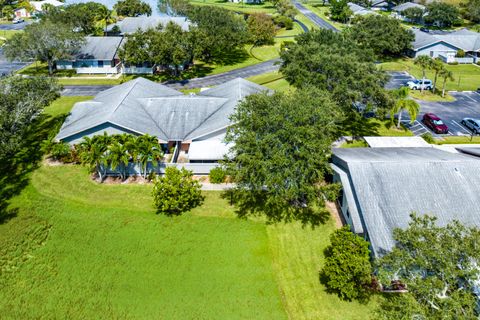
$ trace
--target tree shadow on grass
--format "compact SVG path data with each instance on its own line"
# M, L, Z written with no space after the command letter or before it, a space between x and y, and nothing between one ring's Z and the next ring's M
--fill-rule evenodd
M247 51L243 48L237 48L230 51L226 51L212 58L210 62L219 65L232 65L240 63L246 61L250 56Z
M30 175L39 165L44 155L41 146L44 140L51 138L64 120L67 115L61 115L53 117L42 114L29 129L25 139L23 139L19 147L14 154L9 155L4 160L0 162L0 224L4 223L13 218L17 215L17 210L8 207L11 199L22 191L28 184L30 180Z
M349 114L347 118L344 122L342 126L344 135L352 136L353 138L357 138L367 136L379 136L380 123L379 123L371 118L367 118L358 113L354 112Z

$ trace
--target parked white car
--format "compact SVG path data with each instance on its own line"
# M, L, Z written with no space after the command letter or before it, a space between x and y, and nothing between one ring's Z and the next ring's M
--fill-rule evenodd
M427 79L424 80L422 85L422 79L418 79L416 80L408 81L406 84L410 89L415 90L421 90L423 86L423 90L431 90L433 86L433 82L431 80Z
M480 134L480 120L471 118L464 118L460 123L469 129L475 134Z
M25 22L24 21L24 19L20 18L14 18L12 22L13 24L17 24Z

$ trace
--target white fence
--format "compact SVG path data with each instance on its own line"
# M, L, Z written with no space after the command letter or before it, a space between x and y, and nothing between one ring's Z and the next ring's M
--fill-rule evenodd
M219 163L165 163L161 162L154 166L149 162L146 169L147 175L151 173L164 174L167 167L176 167L179 169L184 168L191 171L196 175L208 175L210 171L220 165ZM138 164L129 163L129 165L122 171L127 172L129 176L135 176L144 175L145 173ZM119 176L120 172L118 171L122 168L117 168L115 171L110 168L104 168L102 175L111 176Z
M149 67L123 67L122 70L123 73L128 74L153 74L153 68Z
M75 68L77 74L116 74L119 72L118 71L117 67L86 67L84 68Z
M442 55L437 56L443 61L443 62L448 63L456 62L460 64L470 64L475 63L475 58L471 56L465 57L459 58L461 57L446 57Z

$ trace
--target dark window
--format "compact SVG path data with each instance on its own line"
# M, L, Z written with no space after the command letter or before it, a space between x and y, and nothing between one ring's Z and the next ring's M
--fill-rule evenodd
M337 200L340 207L343 205L344 191L345 190L341 189Z
M98 61L98 66L99 68L103 68L104 64L104 62L102 61Z

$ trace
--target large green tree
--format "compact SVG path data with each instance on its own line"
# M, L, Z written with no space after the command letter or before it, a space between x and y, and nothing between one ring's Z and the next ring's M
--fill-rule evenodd
M427 5L427 14L424 18L427 23L434 23L441 27L449 27L460 22L459 11L455 5L443 2L435 1Z
M331 199L335 197L336 185L328 185L324 183L324 176L330 172L329 160L331 144L339 135L339 125L343 118L342 112L332 100L328 92L311 88L306 88L290 93L262 93L249 96L239 104L231 118L233 125L228 130L226 141L232 143L230 156L231 160L226 161L226 169L236 185L229 193L231 201L236 204L239 217L262 215L269 221L286 221L299 220L306 224L319 224L329 215L324 206L325 197Z
M420 216L412 214L411 221L406 229L396 229L393 234L396 244L392 251L378 261L378 273L382 282L388 284L391 280L399 281L406 286L408 292L388 299L383 302L377 318L390 319L478 319L475 311L476 303L476 298L473 292L475 282L479 276L480 253L478 249L480 244L480 229L467 227L456 221L440 226L436 222L436 218L429 216Z
M76 31L80 31L86 35L94 34L101 35L104 29L100 25L101 22L110 18L110 11L105 5L94 2L86 2L51 8L42 16L42 20L47 20L55 24L62 24L69 25Z
M195 6L189 12L189 18L197 27L199 31L198 37L203 44L203 48L200 53L200 57L205 61L218 60L223 60L228 59L239 50L243 50L243 46L249 39L249 35L247 29L247 25L243 17L223 8L211 6Z
M370 259L369 243L361 237L356 235L349 230L351 229L347 226L335 231L330 237L330 244L325 251L325 264L321 272L322 281L324 281L328 291L336 294L343 299L348 300L364 300L368 299L372 292L372 278L373 270Z
M480 22L480 0L469 0L461 4L464 10L463 9L463 14L465 17L473 22L478 23Z
M330 3L330 18L335 21L338 21L344 23L348 22L348 21L352 15L353 14L348 5L348 1L346 0L331 0Z
M155 29L151 29L144 31L140 30L129 36L125 45L120 49L119 54L120 58L128 64L139 64L147 62L171 71L176 77L186 68L191 64L203 47L202 40L198 35L199 31L195 28L189 31L184 31L181 27L171 21L165 27L161 26Z
M374 55L371 50L359 47L357 43L349 37L341 33L336 33L329 30L318 30L296 36L296 43L291 44L281 52L282 65L281 70L288 82L298 88L312 85L331 92L335 101L346 110L352 110L353 103L361 103L370 106L380 112L391 109L392 103L384 87L389 77L383 72L378 70L374 62Z
M120 0L113 6L118 15L122 16L131 17L136 17L141 15L145 15L150 16L152 13L152 9L149 4L140 0Z
M70 58L77 53L84 41L84 36L80 33L73 31L70 26L58 23L56 24L49 21L29 25L25 28L24 32L15 34L11 39L7 40L4 46L4 53L7 58L11 60L34 60L46 62L48 66L48 71L51 76L53 73L56 61Z
M273 22L272 18L268 15L264 13L255 13L251 14L247 20L248 31L251 36L251 41L256 45L260 45L273 44L276 31L276 27Z
M13 155L17 152L32 125L42 112L44 108L59 96L60 87L55 80L42 77L23 78L21 77L7 77L0 81L0 162Z
M415 38L413 32L403 27L399 20L384 16L385 15L367 15L367 16L356 19L353 25L348 30L348 34L363 48L368 48L373 50L378 57L395 56L399 56L412 47L412 44Z

